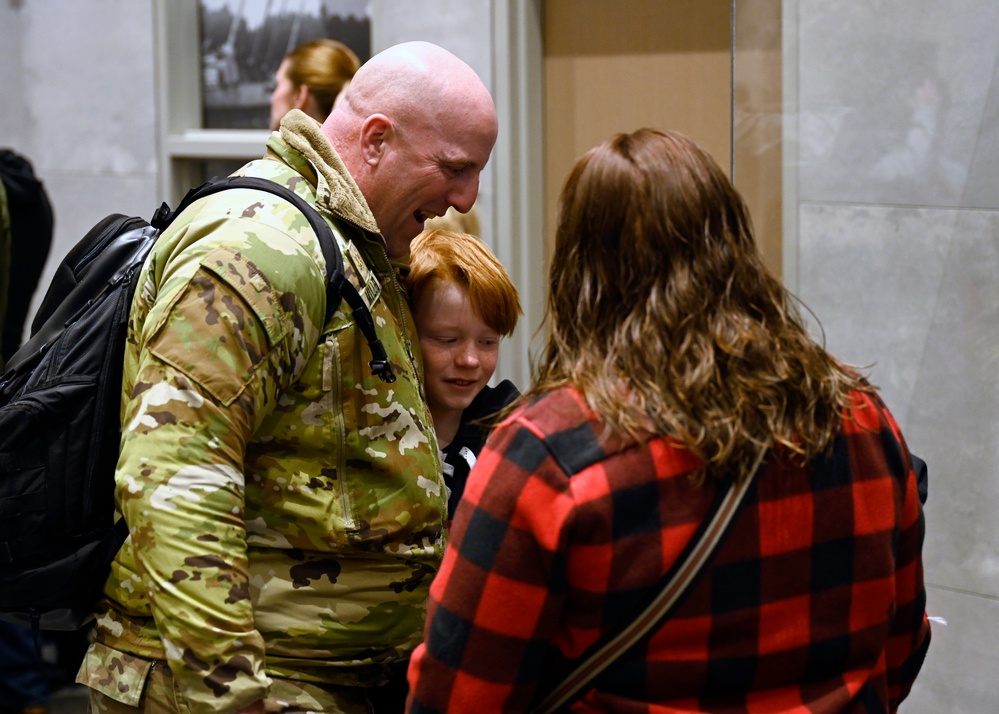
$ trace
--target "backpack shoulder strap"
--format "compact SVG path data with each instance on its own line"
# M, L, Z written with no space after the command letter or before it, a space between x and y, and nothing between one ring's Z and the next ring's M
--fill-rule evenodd
M171 211L164 202L150 221L156 229L165 228L178 215L196 200L229 188L244 188L264 191L280 197L290 202L306 217L318 240L327 265L327 301L325 319L329 320L338 308L342 299L346 301L352 312L355 321L365 337L372 355L369 365L373 373L386 383L394 382L395 378L384 347L378 338L370 311L355 287L346 277L342 256L329 225L313 206L295 192L276 182L257 177L235 176L223 178L215 178L189 191L176 209Z

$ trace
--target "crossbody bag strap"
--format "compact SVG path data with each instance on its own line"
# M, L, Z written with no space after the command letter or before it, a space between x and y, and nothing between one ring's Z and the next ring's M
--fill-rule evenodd
M550 693L532 710L531 714L554 714L584 693L589 683L645 636L659 627L671 613L684 594L689 588L724 536L744 497L759 471L766 453L765 449L759 455L749 476L736 483L730 483L711 518L702 530L699 540L691 547L687 548L686 557L645 609L619 632L593 651Z

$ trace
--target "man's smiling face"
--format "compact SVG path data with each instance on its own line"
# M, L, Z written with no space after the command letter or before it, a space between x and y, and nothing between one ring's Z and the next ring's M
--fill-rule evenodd
M410 243L423 230L425 219L442 215L452 206L461 213L468 213L477 198L480 175L488 159L496 139L496 126L486 117L470 125L466 116L463 122L447 121L443 125L429 126L417 124L395 125L381 157L372 175L373 180L366 195L371 210L385 239L390 257L396 258L408 255Z

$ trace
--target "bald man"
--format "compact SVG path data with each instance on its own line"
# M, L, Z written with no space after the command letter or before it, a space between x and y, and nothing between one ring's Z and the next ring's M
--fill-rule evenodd
M395 271L427 218L471 208L497 133L496 109L483 83L465 63L439 47L418 41L389 48L363 65L324 125L292 110L268 140L266 155L237 172L283 184L314 205L335 231L348 276L368 305L396 381L388 384L370 373L368 346L346 306L325 321L325 263L317 239L296 208L269 193L245 189L226 190L191 205L158 240L142 271L131 312L123 385L123 435L116 475L116 501L131 535L116 557L94 627L94 640L76 680L90 687L92 712L369 712L371 701L421 640L428 588L442 555L447 496L430 415L421 393L419 342Z

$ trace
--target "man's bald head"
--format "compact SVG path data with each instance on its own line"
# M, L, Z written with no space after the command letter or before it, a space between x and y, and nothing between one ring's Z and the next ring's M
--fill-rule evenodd
M422 230L422 220L431 215L441 215L452 205L460 212L468 211L477 194L479 175L495 143L497 128L496 110L489 92L477 74L463 61L442 48L427 42L408 42L390 48L374 56L357 71L342 99L322 127L365 197L393 256L407 254L409 242Z
M494 112L492 99L478 75L464 62L443 48L427 42L408 42L391 47L373 57L358 70L344 96L345 108L362 117L381 112L395 114L399 112L416 117L425 116L427 112L439 113L448 107L465 105L479 109L489 108Z

